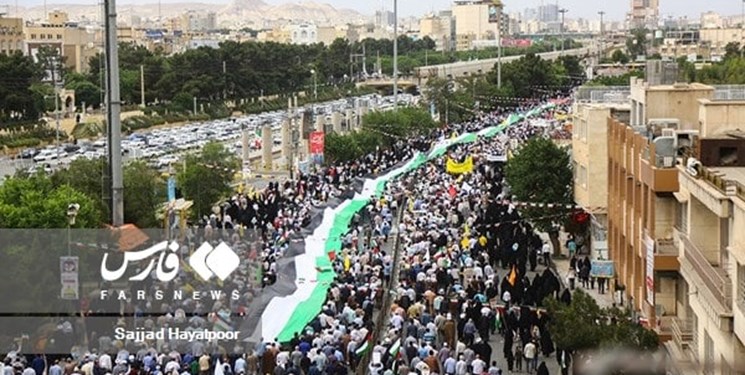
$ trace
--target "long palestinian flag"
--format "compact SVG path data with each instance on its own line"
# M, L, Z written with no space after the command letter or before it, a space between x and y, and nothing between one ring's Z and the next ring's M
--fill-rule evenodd
M450 147L458 144L473 143L480 137L491 138L527 118L533 117L555 107L555 103L550 103L521 114L512 114L499 125L488 127L476 133L466 133L437 143L429 153L418 153L400 167L374 179L368 179L364 182L362 190L335 207L325 209L321 222L309 236L304 239L305 252L294 258L295 276L295 290L286 296L274 296L263 311L255 333L244 341L256 342L261 338L271 339L276 338L281 342L290 341L296 333L302 333L309 322L315 318L321 310L331 283L335 277L329 254L339 252L342 246L341 239L347 232L354 214L366 206L371 196L380 197L384 191L386 184L398 177L420 167L430 161L445 155Z

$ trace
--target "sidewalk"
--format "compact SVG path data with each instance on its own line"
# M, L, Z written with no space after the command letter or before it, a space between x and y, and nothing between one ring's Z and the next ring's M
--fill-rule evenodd
M608 280L606 284L606 290L604 294L600 294L598 291L598 286L596 281L595 284L595 288L583 288L580 281L577 279L575 283L575 290L581 289L595 299L601 308L606 308L611 307L619 301L616 301L617 293L613 293L612 286L613 280ZM561 258L557 259L553 257L552 261L555 266L555 269L562 283L567 287L567 276L570 263L569 259Z

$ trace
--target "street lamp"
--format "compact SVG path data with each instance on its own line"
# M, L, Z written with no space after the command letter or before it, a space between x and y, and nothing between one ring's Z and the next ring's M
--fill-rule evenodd
M398 109L398 0L394 0L394 29L393 36L394 40L393 51L393 78L394 100L394 109Z
M66 213L68 221L67 234L68 239L67 244L68 256L72 255L71 254L71 227L75 224L76 218L78 214L81 206L77 203L72 203L68 205Z
M314 95L314 99L316 102L318 98L317 87L317 71L314 69L313 69L310 71L313 76L314 88L314 92L313 90Z
M565 47L564 28L564 23L565 15L568 11L567 9L563 8L559 10L559 13L561 13L561 23L560 27L561 41L561 51L564 51Z

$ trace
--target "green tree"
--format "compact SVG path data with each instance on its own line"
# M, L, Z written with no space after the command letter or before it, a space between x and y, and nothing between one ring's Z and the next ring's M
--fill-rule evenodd
M636 59L641 56L647 56L647 48L648 44L647 37L648 30L644 29L635 29L631 31L631 36L627 38L626 45L627 50L632 59Z
M166 185L163 179L157 171L149 167L144 161L137 161L127 164L124 168L123 172L124 182L124 213L125 221L129 223L133 223L141 228L155 228L160 226L159 222L156 218L156 209L166 201Z
M186 199L194 200L193 215L198 218L210 213L214 204L231 192L231 185L235 172L239 166L239 160L220 143L214 142L205 145L201 153L187 156L185 162L186 167L177 173L177 183Z
M643 351L652 351L658 349L660 341L656 333L643 327L633 320L628 309L620 309L616 307L601 308L593 298L581 289L577 289L572 295L571 303L567 305L551 297L547 298L544 304L547 308L549 316L549 327L557 348L564 349L572 352L591 351L598 349L613 349L617 348L632 349Z
M568 216L568 212L563 205L573 204L573 176L570 157L566 150L560 148L548 138L536 137L531 139L518 149L515 156L507 162L505 176L512 193L520 201L527 202L559 204L553 208L526 208L520 212L527 218L534 223L537 229L548 233L554 248L554 253L558 255L561 249L558 238L560 225Z
M611 59L614 63L627 64L629 61L629 57L623 51L619 49L614 51L611 57Z
M5 228L64 228L68 227L67 209L70 204L75 203L80 205L75 227L82 228L96 228L100 226L100 215L97 204L90 197L68 185L63 185L55 187L50 178L41 172L27 177L13 177L6 180L0 187L0 227Z

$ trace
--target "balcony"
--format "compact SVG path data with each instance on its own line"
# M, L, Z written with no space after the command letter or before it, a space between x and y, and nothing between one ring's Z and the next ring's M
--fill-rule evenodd
M687 235L680 233L680 239L683 244L683 255L680 259L680 269L683 276L694 289L694 293L705 311L717 324L720 329L727 330L731 329L732 317L732 306L733 298L732 283L724 267L712 265L702 252L690 239Z
M671 322L671 330L673 338L673 341L677 347L683 351L689 349L693 340L693 327L691 319L685 319L673 318Z
M657 167L656 165L652 165L648 159L645 158L641 160L641 180L655 192L662 193L667 192L669 193L679 191L678 175L678 171L676 167L667 168Z
M678 248L675 245L673 239L658 239L656 242L655 250L654 271L678 271L680 267L678 258L679 254Z

